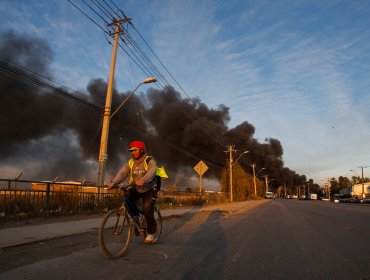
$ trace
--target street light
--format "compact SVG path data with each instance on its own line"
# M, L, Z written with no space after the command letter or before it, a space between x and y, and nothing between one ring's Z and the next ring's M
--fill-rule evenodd
M135 92L142 84L146 84L155 82L158 80L154 77L150 77L145 79L140 83L137 86L124 100L115 111L111 115L110 112L111 108L112 90L110 89L107 90L106 104L104 112L103 125L101 139L99 157L98 181L98 186L103 186L104 182L104 176L106 163L108 156L107 151L107 147L109 130L109 126L110 120L119 110L123 105ZM113 79L110 79L110 83L111 81Z
M267 169L263 167L264 168L262 168L257 172L256 177L258 177L258 175L261 171Z
M230 146L230 176L229 180L230 186L230 199L232 203L233 201L233 194L232 177L232 168L243 155L249 153L249 151L245 151L239 155L239 156L235 161L233 164L232 151L232 147Z
M256 178L261 171L265 169L264 167L260 169L257 173L258 174L255 174L255 170L256 164L252 163L254 164L251 164L253 171L253 178L254 188L254 192L255 196L257 196L256 185Z
M153 77L148 77L150 78L145 79L139 84L137 86L122 102L116 110L110 115L110 120L119 110L126 102L135 92L142 84L146 84L156 82L157 80L157 79Z
M269 182L274 181L272 180L276 180L274 179L269 180L268 178L268 175L263 176L265 177L266 192L266 194L269 190Z
M244 152L240 154L238 158L237 158L233 164L234 166L240 158L245 154L249 153L249 151L244 151Z
M330 200L330 196L331 186L330 178L327 178L327 186L326 190L327 188L326 192L329 200Z
M270 183L275 180L276 181L275 179L271 179L269 180L270 179L267 180L268 182L267 192L269 189L268 188Z

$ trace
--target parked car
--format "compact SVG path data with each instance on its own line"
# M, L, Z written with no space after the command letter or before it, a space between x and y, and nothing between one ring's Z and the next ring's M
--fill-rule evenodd
M349 203L360 203L360 199L359 199L356 197L345 197L343 198L342 199L341 197L340 202Z
M370 198L366 198L362 200L361 199L361 203L366 204L370 204Z
M333 197L332 196L331 201L335 203L339 203L340 201L338 197Z

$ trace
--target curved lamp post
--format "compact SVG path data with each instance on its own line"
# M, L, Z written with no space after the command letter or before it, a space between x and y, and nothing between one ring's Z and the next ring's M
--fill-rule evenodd
M139 84L137 86L122 102L116 110L110 115L110 119L115 115L126 102L135 92L142 84L146 84L156 82L157 80L157 79L153 77L150 77L144 80Z
M253 178L254 188L254 192L255 196L257 196L256 185L256 178L261 171L265 169L264 167L260 169L257 173L258 174L255 174L255 170L256 164L252 163L254 164L251 164L251 165L253 169Z
M269 181L268 175L263 176L265 177L266 192L270 191L269 190L269 182L273 181L274 180L276 179L270 179Z

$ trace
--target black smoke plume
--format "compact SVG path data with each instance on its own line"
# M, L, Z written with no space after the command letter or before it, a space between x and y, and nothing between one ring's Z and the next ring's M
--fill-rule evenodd
M102 112L105 102L107 83L101 79L90 80L85 92L68 92L60 87L46 86L42 81L53 79L50 67L52 60L52 51L46 42L42 40L18 35L12 32L1 34L0 51L2 61L0 75L0 124L1 128L0 145L0 178L12 178L22 171L26 179L46 180L58 176L63 180L85 180L96 181L97 163L100 143ZM266 139L265 143L259 143L253 136L255 132L254 126L246 121L230 130L227 125L230 120L229 109L224 104L215 109L209 108L197 98L182 99L177 91L171 87L167 87L162 90L149 89L146 94L133 95L115 117L111 119L108 149L107 178L111 178L117 170L128 159L127 146L131 140L145 140L148 152L154 155L160 165L164 164L173 181L180 175L183 179L194 175L193 167L202 159L210 168L206 176L218 178L225 167L228 157L227 146L232 145L238 150L234 156L246 150L250 151L247 157L240 160L241 165L251 173L250 163L254 163L260 167L265 167L268 172L278 183L295 184L305 181L305 177L297 174L284 166L282 144L276 139ZM128 93L119 93L115 88L112 99L112 110L116 108Z

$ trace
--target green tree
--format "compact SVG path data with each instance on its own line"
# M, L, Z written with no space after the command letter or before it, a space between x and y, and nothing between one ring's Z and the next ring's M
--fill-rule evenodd
M345 189L343 188L348 188L351 184L350 180L349 179L349 178L341 176L338 179L339 186L340 190Z
M233 201L240 201L247 200L254 192L253 180L253 176L245 172L243 168L237 163L233 167L233 176L232 180L233 192ZM225 169L222 173L221 181L222 191L230 193L230 183L229 179L230 173L228 169ZM261 187L257 182L257 190Z
M341 192L340 191L340 189L339 182L335 179L337 178L331 178L330 181L330 191L331 195L337 193Z
M245 200L249 197L250 191L251 188L250 183L246 175L246 173L241 166L238 163L234 165L233 170L233 193L234 201L241 201Z

